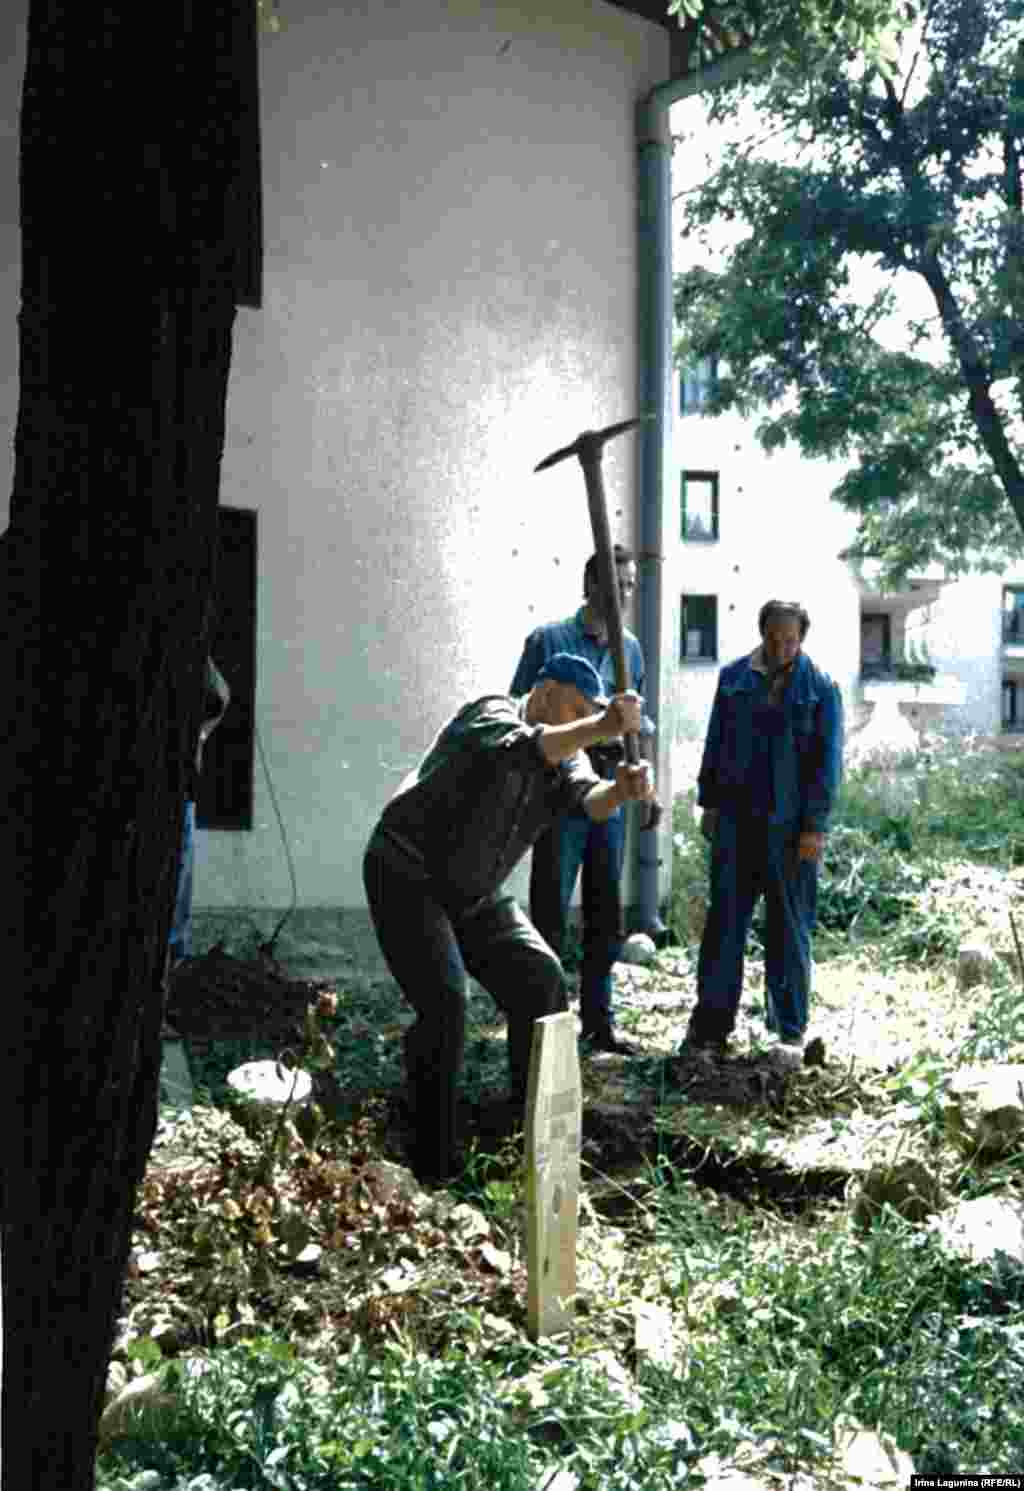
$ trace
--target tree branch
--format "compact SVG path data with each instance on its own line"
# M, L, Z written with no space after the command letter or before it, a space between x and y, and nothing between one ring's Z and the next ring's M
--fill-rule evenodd
M991 374L974 338L967 328L948 280L934 251L922 256L919 271L929 287L935 300L946 336L954 349L968 394L968 405L973 423L1020 524L1024 531L1024 474L1007 437L1002 420L990 393Z
M924 49L928 27L934 11L936 0L930 0L924 17L922 21L920 41L906 76L903 89L899 100L901 108L905 108L907 95L915 71L919 60Z

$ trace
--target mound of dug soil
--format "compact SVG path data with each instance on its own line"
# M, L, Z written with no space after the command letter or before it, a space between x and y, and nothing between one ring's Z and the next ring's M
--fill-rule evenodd
M239 959L215 947L203 956L182 961L171 974L166 1013L170 1026L191 1041L238 1040L259 1036L276 1043L290 1043L301 1026L306 1009L320 992L334 987L331 979L298 979L289 975L273 958Z

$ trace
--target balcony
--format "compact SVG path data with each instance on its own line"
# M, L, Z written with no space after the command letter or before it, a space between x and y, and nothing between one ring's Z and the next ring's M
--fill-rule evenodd
M880 660L861 660L860 679L865 683L898 683L933 684L936 674L936 668L929 664L884 658Z

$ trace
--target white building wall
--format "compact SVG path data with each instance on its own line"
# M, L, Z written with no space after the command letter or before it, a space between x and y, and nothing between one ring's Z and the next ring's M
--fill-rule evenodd
M790 447L767 455L754 439L749 423L732 414L709 418L694 414L676 418L675 451L676 469L719 472L719 542L682 542L679 497L674 522L675 543L666 561L666 585L678 608L681 594L715 595L718 600L718 661L678 664L678 742L701 740L704 736L720 668L758 645L757 614L763 602L773 597L801 601L812 619L804 650L840 684L849 725L858 684L860 661L860 607L858 590L847 564L836 556L854 535L856 520L827 498L842 473L831 463L807 460ZM676 791L692 785L679 777Z
M1002 633L1003 585L1024 586L1024 567L1003 575L983 574L967 576L946 586L935 602L908 618L908 635L926 644L931 659L941 674L952 675L965 687L964 706L949 713L952 726L987 735L997 734L1001 728L1001 693L1003 676L1024 679L1024 647L1004 647Z
M261 40L265 248L264 308L238 312L221 501L258 510L257 725L296 868L299 905L363 906L360 858L380 808L447 718L470 697L507 690L527 630L575 609L591 538L578 463L534 477L534 463L579 432L632 414L637 394L637 177L634 114L636 99L669 74L668 32L599 0L397 0L387 5L288 0L280 33ZM196 907L286 906L292 887L269 788L257 753L253 831L197 834ZM16 408L17 114L24 55L23 23L5 18L0 129L2 222L0 380L2 428L12 431ZM614 538L635 542L636 441L612 444L605 460ZM10 490L10 439L0 447L0 488Z

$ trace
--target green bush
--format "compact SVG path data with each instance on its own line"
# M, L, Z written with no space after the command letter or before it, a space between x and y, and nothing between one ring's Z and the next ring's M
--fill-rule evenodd
M898 770L858 764L846 772L830 828L818 887L818 926L823 953L854 940L873 942L884 938L892 955L918 960L948 956L1015 887L1003 876L1024 862L1024 760L964 743L932 740ZM693 816L694 792L680 793L675 802L673 877L668 919L679 942L699 940L708 885L708 853ZM755 916L753 936L760 941L763 908Z
M927 884L928 873L915 866L893 841L896 834L890 825L899 821L885 817L875 825L874 831L838 821L828 836L818 889L818 924L823 930L868 938L882 935L902 920L912 906L914 895ZM902 832L899 836L900 846L906 841Z
M850 1230L842 1213L816 1215L814 1226L784 1227L772 1216L708 1203L707 1194L663 1163L651 1204L657 1216L657 1236L669 1254L661 1273L688 1317L689 1361L664 1394L684 1403L699 1445L726 1453L739 1441L774 1439L799 1463L831 1444L833 1424L841 1414L888 1433L914 1458L918 1472L944 1472L966 1466L994 1474L1011 1472L1024 1450L1024 1287L1014 1283L1009 1294L996 1295L986 1274L946 1256L932 1234L886 1210L867 1237Z

